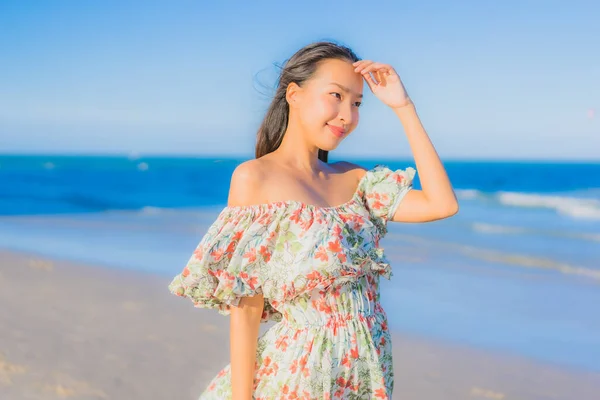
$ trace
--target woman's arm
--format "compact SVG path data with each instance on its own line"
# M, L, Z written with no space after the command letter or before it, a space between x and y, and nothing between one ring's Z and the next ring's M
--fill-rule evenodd
M397 72L388 64L379 63L368 60L362 60L354 63L355 71L363 76L373 94L394 111L399 118L405 130L415 160L420 182L423 190L410 190L401 202L390 220L397 222L424 222L436 220L452 216L458 212L458 203L446 172L418 116L414 105L409 97Z
M412 190L407 193L390 220L397 222L425 222L447 218L457 213L459 208L458 203L446 171L417 114L414 104L410 104L393 109L403 125L410 146L412 150L420 180L422 190Z
M256 353L259 327L264 305L264 296L260 295L241 298L238 306L232 306L230 316L230 347L231 369L232 400L251 400L253 396L253 384L255 373ZM260 186L260 170L255 159L243 163L236 167L231 179L228 201L228 206L244 206L259 202L257 190Z
M231 307L230 322L230 338L231 372L232 400L252 400L253 388L253 383L255 374L256 352L260 321L264 305L264 299L262 295L258 295L251 297L243 297L237 307Z

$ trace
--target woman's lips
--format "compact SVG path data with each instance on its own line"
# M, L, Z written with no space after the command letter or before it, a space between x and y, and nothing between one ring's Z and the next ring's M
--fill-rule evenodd
M332 133L338 137L342 137L345 135L346 131L345 129L327 124L327 125Z

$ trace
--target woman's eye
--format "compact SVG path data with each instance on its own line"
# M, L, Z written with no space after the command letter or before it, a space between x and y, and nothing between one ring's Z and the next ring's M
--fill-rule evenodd
M331 92L333 93L329 93L331 94L340 99L341 99L341 94L337 92ZM360 102L355 102L354 104L356 107L360 107L362 103Z

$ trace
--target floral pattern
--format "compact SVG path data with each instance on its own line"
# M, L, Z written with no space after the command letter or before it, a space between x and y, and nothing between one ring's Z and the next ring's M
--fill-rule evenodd
M319 207L292 200L254 205L225 207L202 239L182 272L174 278L168 288L172 293L190 299L196 307L213 308L226 316L242 297L263 293L265 301L262 321L278 321L258 339L254 396L256 400L281 399L391 399L393 384L391 343L385 313L379 302L379 280L381 276L389 279L392 273L379 242L386 232L387 223L405 195L412 187L415 169L395 170L379 165L367 171L359 183L352 199L341 205L332 207ZM227 364L210 383L199 399L231 399L230 368Z

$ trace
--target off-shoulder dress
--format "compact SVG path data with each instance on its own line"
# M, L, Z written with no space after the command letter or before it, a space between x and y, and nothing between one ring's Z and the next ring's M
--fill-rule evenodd
M224 208L201 240L182 272L174 277L168 288L173 294L190 299L196 307L213 308L226 316L243 296L264 295L263 322L272 320L277 322L258 339L253 399L391 399L393 387L393 368L390 336L385 313L380 304L379 277L391 278L391 268L379 243L387 231L387 223L406 194L412 187L415 169L395 170L379 164L362 177L352 198L344 204L331 207L320 207L292 200L245 206L229 206ZM226 365L214 378L199 399L231 399L230 365Z

